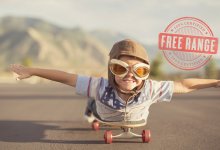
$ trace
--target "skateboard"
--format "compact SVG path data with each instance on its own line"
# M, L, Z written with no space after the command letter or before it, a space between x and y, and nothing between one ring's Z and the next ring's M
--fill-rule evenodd
M92 121L92 126L93 130L98 131L100 127L100 125L109 127L114 128L121 128L122 130L121 134L113 135L111 130L106 130L104 134L104 140L106 144L111 144L113 141L113 139L126 139L137 138L141 138L143 143L149 143L149 142L151 138L151 134L150 130L144 130L143 129L142 134L137 134L133 132L132 131L133 128L145 126L146 125L146 121L145 120L135 121L130 121L112 122L107 122L100 119L96 117L95 118L93 122Z

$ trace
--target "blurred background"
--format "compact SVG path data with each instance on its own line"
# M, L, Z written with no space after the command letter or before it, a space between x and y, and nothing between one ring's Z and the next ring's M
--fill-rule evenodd
M2 0L0 3L0 83L14 83L11 72L7 69L10 64L17 63L27 66L51 68L75 73L106 77L107 73L107 68L108 54L112 46L116 41L128 38L136 40L145 46L151 59L151 69L152 67L151 77L158 79L176 79L190 77L215 78L219 78L220 62L220 53L216 54L206 66L194 71L182 71L169 64L164 58L157 45L158 39L158 34L163 31L172 21L178 18L186 16L191 16L201 19L209 25L213 32L215 37L219 37L220 33L220 23L217 16L220 12L220 1L216 0L170 0L164 1L156 0L152 1L146 0L141 1L123 0L64 0L60 1L52 0L40 0L36 1L20 0ZM29 82L33 83L40 82L49 82L38 78L32 78L24 82Z

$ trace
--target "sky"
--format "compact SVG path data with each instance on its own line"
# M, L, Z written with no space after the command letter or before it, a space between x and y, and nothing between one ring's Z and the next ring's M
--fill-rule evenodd
M84 29L89 31L99 29L120 32L130 36L146 44L157 44L158 40L158 34L163 31L172 21L178 18L188 16L199 18L209 25L213 32L215 37L220 37L220 23L219 19L220 11L220 0L39 0L35 1L25 0L0 0L0 17L7 16L23 16L40 18L60 26L70 28L77 27L81 27Z

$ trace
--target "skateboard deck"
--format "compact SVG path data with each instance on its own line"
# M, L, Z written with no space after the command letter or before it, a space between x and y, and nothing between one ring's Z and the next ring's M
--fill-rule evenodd
M106 126L114 127L127 128L134 128L144 126L146 125L146 121L144 119L139 121L121 121L117 122L111 121L107 121L99 120L101 119L95 117L95 121L97 121L103 125Z

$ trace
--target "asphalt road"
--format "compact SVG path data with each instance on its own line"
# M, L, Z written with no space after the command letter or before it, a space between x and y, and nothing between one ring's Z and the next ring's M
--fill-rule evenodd
M90 125L83 118L84 111L86 102L86 98L82 97L76 95L74 88L64 85L51 83L50 85L43 84L41 85L14 84L0 84L0 150L28 150L32 149L61 150L68 150L72 149L83 150L87 149L91 150L108 149L139 150L144 149L163 150L220 150L220 89L212 88L205 90L201 90L193 93L182 95L175 95L170 103L160 103L154 104L151 108L147 126L142 128L138 128L133 131L141 133L142 129L150 129L152 133L152 139L150 143L142 143L141 139L129 140L119 140L113 141L113 144L104 144L103 138L103 134L106 128L103 128L97 132L92 130ZM119 133L120 129L114 129L112 133Z

